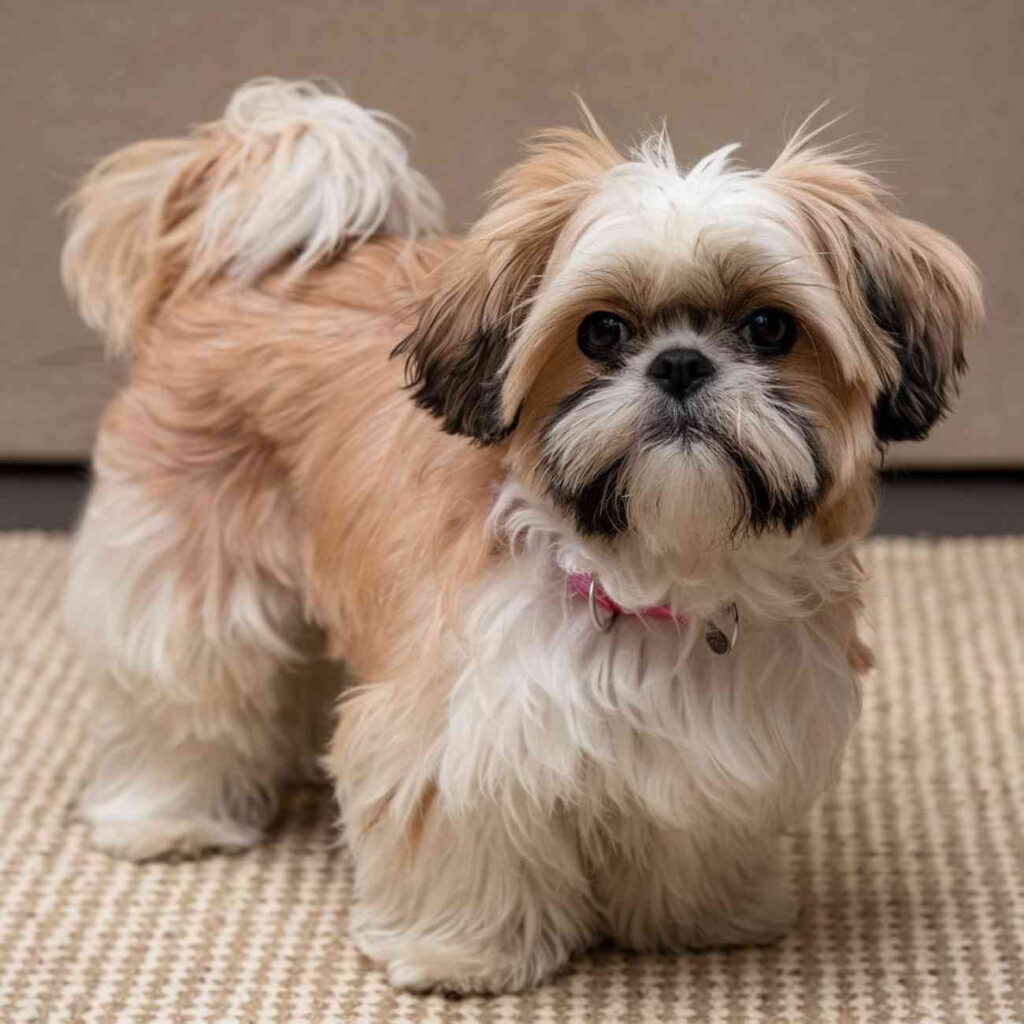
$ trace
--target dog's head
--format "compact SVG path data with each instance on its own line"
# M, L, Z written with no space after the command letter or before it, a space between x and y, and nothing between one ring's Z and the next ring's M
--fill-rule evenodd
M413 333L402 344L416 400L440 419L445 429L487 445L505 443L514 473L563 512L580 534L613 542L628 534L653 551L672 551L700 540L733 543L771 531L793 531L810 521L841 523L838 533L863 529L872 506L870 476L878 448L893 440L922 439L942 414L964 364L962 340L981 317L980 288L973 265L957 246L935 231L890 212L881 186L868 173L798 137L764 173L736 169L727 146L680 173L666 137L657 134L625 159L593 125L591 132L550 132L497 186L492 205L455 257L442 266Z

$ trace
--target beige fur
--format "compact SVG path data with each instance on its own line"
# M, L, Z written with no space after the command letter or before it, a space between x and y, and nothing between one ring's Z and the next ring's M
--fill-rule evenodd
M244 847L258 840L280 784L324 755L356 866L355 938L400 987L502 992L538 983L602 936L642 949L768 940L781 932L794 911L771 841L832 779L858 704L856 677L871 661L856 631L861 573L851 547L871 522L875 455L885 432L926 432L962 364L961 338L981 316L976 279L967 258L946 238L889 213L872 178L798 139L764 175L735 171L722 151L682 175L664 136L624 157L598 131L549 133L498 185L490 211L465 240L437 239L438 203L383 124L342 98L304 86L262 82L235 97L228 117L179 141L140 144L102 162L77 194L64 274L85 315L131 355L129 383L107 412L96 448L94 490L74 547L67 621L95 669L103 752L81 809L98 846L132 859ZM694 406L713 432L684 446L668 433L645 373L654 355L682 343L702 346L716 363L715 402ZM631 616L600 635L565 583L566 571L591 571L624 608L667 603L692 621L685 627ZM598 366L576 346L577 324L594 309L615 312L648 333L616 370ZM736 350L735 319L763 306L793 311L801 327L792 351L767 363ZM741 610L741 637L729 656L714 655L703 642L703 622L733 602ZM619 463L621 523L583 493L611 459Z

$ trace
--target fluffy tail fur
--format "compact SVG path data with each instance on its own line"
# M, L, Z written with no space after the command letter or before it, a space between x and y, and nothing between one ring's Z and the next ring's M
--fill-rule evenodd
M409 164L405 148L392 130L393 119L309 83L262 79L245 84L233 95L223 119L198 127L186 138L147 141L122 149L97 164L72 198L70 231L62 256L63 282L89 324L105 333L110 349L119 352L136 344L163 305L219 277L249 284L286 263L296 276L380 232L413 238L441 230L441 200L429 182Z

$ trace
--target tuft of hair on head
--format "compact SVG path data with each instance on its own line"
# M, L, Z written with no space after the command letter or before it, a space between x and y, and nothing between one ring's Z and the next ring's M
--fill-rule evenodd
M880 181L862 166L863 149L835 150L818 143L819 137L834 121L812 129L810 115L798 129L764 177L764 182L798 212L812 241L827 262L841 298L873 354L882 384L874 406L875 433L880 446L893 441L923 439L948 409L949 398L966 366L963 341L980 327L983 317L982 293L977 267L953 241L931 228L893 212L889 193Z
M222 119L196 127L188 137L147 141L124 148L101 161L86 177L70 201L70 230L61 261L64 283L88 323L105 333L113 350L129 347L165 303L222 277L247 286L280 267L297 276L379 233L413 238L442 230L442 203L430 182L410 165L407 151L393 129L398 123L388 115L363 108L332 87L266 78L244 84L232 97Z
M516 410L507 408L502 393L504 366L517 330L524 320L562 229L587 198L594 194L603 175L624 160L595 121L587 107L579 101L586 129L560 128L539 132L527 145L527 156L499 178L489 195L489 208L456 253L436 270L430 292L414 312L418 325L396 348L393 355L405 357L407 381L418 404L440 419L444 431L469 436L481 444L498 443L514 429Z

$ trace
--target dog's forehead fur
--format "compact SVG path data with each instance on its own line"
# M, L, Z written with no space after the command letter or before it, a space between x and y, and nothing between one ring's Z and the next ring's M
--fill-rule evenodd
M606 251L608 246L632 239L677 247L680 256L696 256L702 234L711 226L741 230L744 241L758 241L772 251L792 240L782 226L790 213L776 196L756 187L757 174L735 168L730 158L736 146L728 146L709 155L686 172L657 159L632 159L607 172L601 180L598 191L586 206L591 223L579 234L578 245L582 254Z

